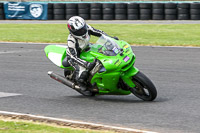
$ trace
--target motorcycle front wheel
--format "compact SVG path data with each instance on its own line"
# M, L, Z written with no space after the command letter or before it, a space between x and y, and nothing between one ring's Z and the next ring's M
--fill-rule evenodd
M134 88L130 88L130 91L137 97L145 101L153 101L157 96L157 91L154 85L148 77L143 74L143 73L139 71L137 74L132 77L132 80L135 85L135 87Z

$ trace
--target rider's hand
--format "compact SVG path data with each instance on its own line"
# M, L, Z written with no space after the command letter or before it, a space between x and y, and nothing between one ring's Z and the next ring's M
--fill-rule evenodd
M96 60L97 62L96 58L93 62L89 62L87 63L87 67L88 71L91 71L94 67L96 64Z
M116 40L119 40L118 37L114 36L113 38Z

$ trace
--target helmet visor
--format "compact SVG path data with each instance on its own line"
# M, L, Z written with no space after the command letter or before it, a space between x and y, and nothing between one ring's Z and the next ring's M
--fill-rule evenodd
M85 24L82 28L72 33L77 36L82 36L86 34L87 32L87 25Z

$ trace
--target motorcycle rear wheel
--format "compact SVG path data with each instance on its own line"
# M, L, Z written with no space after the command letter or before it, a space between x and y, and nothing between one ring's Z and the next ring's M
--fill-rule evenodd
M145 101L153 101L157 96L157 91L154 85L148 77L141 72L139 71L137 74L132 77L132 79L133 83L137 86L133 88L130 88L130 91L137 97Z

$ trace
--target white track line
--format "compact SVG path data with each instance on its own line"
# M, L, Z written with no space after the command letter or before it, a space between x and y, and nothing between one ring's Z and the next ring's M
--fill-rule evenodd
M103 129L107 130L105 129L109 130L107 129L113 130L117 130L125 132L143 133L158 133L156 132L148 131L137 129L131 128L119 127L107 125L93 123L85 122L78 121L72 120L63 119L50 117L40 116L28 114L18 113L14 112L0 111L0 115L6 115L21 116L28 117L30 120L30 118L35 119L33 118L38 119L52 121L62 122L66 123L77 124L75 125L79 124L83 126L85 125L93 127L105 128Z
M12 93L0 92L0 98L9 97L14 96L18 96L23 94Z
M21 45L19 44L26 45L62 45L66 46L68 44L66 43L37 43L27 42L29 43L23 42L0 42L0 44L14 44ZM153 47L157 48L155 47L160 48L195 48L199 49L200 47L185 46L152 46L154 45L150 46L145 46L135 45L131 45L131 47L151 47L155 48Z
M18 53L27 53L34 52L43 51L43 49L41 50L23 50L9 51L5 51L1 52L0 50L0 54L5 54Z
M19 44L28 45L56 45L61 44L65 45L68 43L41 43L27 42L0 42L0 44L17 44L21 45Z

